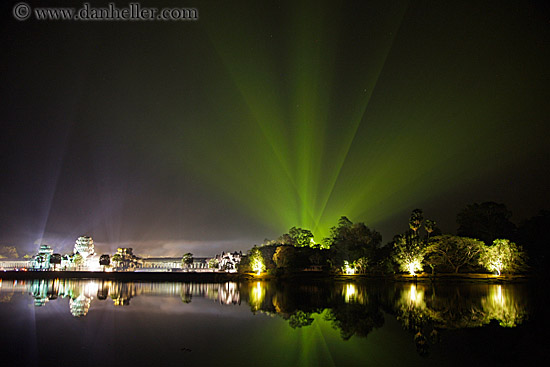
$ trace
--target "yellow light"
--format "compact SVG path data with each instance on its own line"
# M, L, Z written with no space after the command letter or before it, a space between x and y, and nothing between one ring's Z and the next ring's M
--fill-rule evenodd
M413 283L411 286L409 297L411 302L416 303L417 298L417 294L416 287Z
M350 303L351 301L355 301L357 297L357 290L355 285L356 284L351 283L347 284L344 290L344 298L346 303Z
M347 260L344 261L343 272L347 275L351 275L355 274L355 267L351 266Z
M255 311L259 310L263 301L265 297L265 290L262 286L260 282L258 281L255 286L253 286L250 292L250 298L249 302L251 307L253 311Z

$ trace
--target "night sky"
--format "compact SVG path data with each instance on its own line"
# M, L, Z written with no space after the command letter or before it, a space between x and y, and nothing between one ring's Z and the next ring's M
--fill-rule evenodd
M141 2L142 7L193 7L199 10L199 21L133 22L16 21L11 14L15 1L2 1L0 107L1 128L0 245L15 245L21 254L35 253L40 243L50 244L57 253L71 252L76 237L85 234L93 236L98 252L114 252L118 246L133 247L137 254L210 256L223 250L246 250L267 238L274 239L293 226L309 227L320 241L343 214L383 233L383 243L407 229L410 210L422 207L426 217L436 220L444 232L456 232L456 213L473 202L492 201L506 203L516 224L550 207L550 150L548 146L550 106L550 12L544 1L360 1L356 2L198 1ZM41 1L40 6L81 6L81 2ZM91 2L93 6L104 6L107 2Z

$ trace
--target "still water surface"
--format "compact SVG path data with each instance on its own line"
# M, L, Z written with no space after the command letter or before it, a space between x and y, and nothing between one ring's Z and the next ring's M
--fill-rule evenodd
M259 282L208 284L190 283L136 283L89 280L56 279L25 281L0 281L0 342L2 365L15 366L238 366L463 366L524 365L542 361L548 339L544 335L540 287L528 284L457 284L354 282L281 283Z

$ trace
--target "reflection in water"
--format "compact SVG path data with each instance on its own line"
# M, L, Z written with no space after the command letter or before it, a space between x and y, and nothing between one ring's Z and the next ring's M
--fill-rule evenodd
M59 298L69 298L69 308L72 315L76 317L82 317L87 315L95 298L100 301L104 301L111 297L114 306L129 306L132 298L142 295L180 296L183 303L190 303L193 296L204 297L226 305L236 305L241 303L239 285L233 281L221 284L171 283L141 283L85 280L56 279L48 280L14 281L8 284L4 283L0 290L0 302L10 302L14 293L18 292L30 294L33 298L33 302L36 307L45 306L48 302ZM260 293L262 288L258 287Z
M70 310L71 314L75 317L79 317L86 316L90 307L91 302L91 298L87 297L83 295L79 295L76 299L70 299Z
M258 311L261 307L265 297L266 291L266 287L259 282L251 283L250 284L249 299L249 303L252 311L254 312Z
M497 320L502 327L514 327L523 322L527 316L526 308L525 304L522 304L522 299L518 297L515 297L511 289L503 289L502 285L494 285L489 290L488 295L482 298L481 302L482 308L487 320Z
M438 343L441 333L446 330L483 327L494 320L504 327L514 327L524 322L528 316L526 288L519 285L468 284L441 285L396 283L382 284L368 282L343 283L339 282L297 283L275 283L262 281L243 283L230 282L217 284L195 283L142 283L86 280L54 279L56 280L0 281L0 302L10 302L16 293L32 295L35 307L47 307L48 303L60 298L69 298L69 310L74 317L83 317L93 311L94 302L112 301L113 306L131 307L131 299L140 296L158 296L179 298L183 304L192 302L195 297L205 298L224 305L241 305L241 299L248 303L252 312L278 316L287 321L289 326L294 329L311 326L318 319L328 321L340 334L342 339L347 340L353 337L367 337L370 332L383 326L385 315L392 315L410 335L420 355L428 355L431 347Z
M433 342L437 342L438 338L438 332L433 322L435 318L435 311L427 306L425 299L425 286L422 285L410 284L410 286L406 287L401 291L401 295L395 307L396 311L396 317L401 323L404 329L414 333L413 339L418 353L424 356L428 355L429 349L428 335Z
M357 297L358 293L355 284L351 283L347 284L346 284L344 290L343 288L343 292L344 298L346 303L354 302L357 301Z
M340 283L297 285L273 284L266 282L253 282L248 285L248 302L253 312L261 312L279 316L286 320L292 328L308 326L313 323L317 315L332 323L333 327L340 331L342 339L347 340L354 336L365 337L372 331L384 325L384 312L394 315L406 331L410 332L419 354L426 357L430 352L430 347L439 343L441 330L481 327L496 319L503 326L517 326L527 318L527 298L521 295L517 285L460 284L438 286L439 292L433 284L394 284L390 286L384 285L357 283Z

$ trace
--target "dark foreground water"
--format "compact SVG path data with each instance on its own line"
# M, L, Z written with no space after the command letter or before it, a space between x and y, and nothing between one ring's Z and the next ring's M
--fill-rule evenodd
M0 366L358 366L474 366L535 365L546 360L548 340L544 313L548 312L544 303L545 284L456 284L355 282L289 283L263 282L208 284L186 283L129 283L93 280L56 279L27 281L0 281Z

